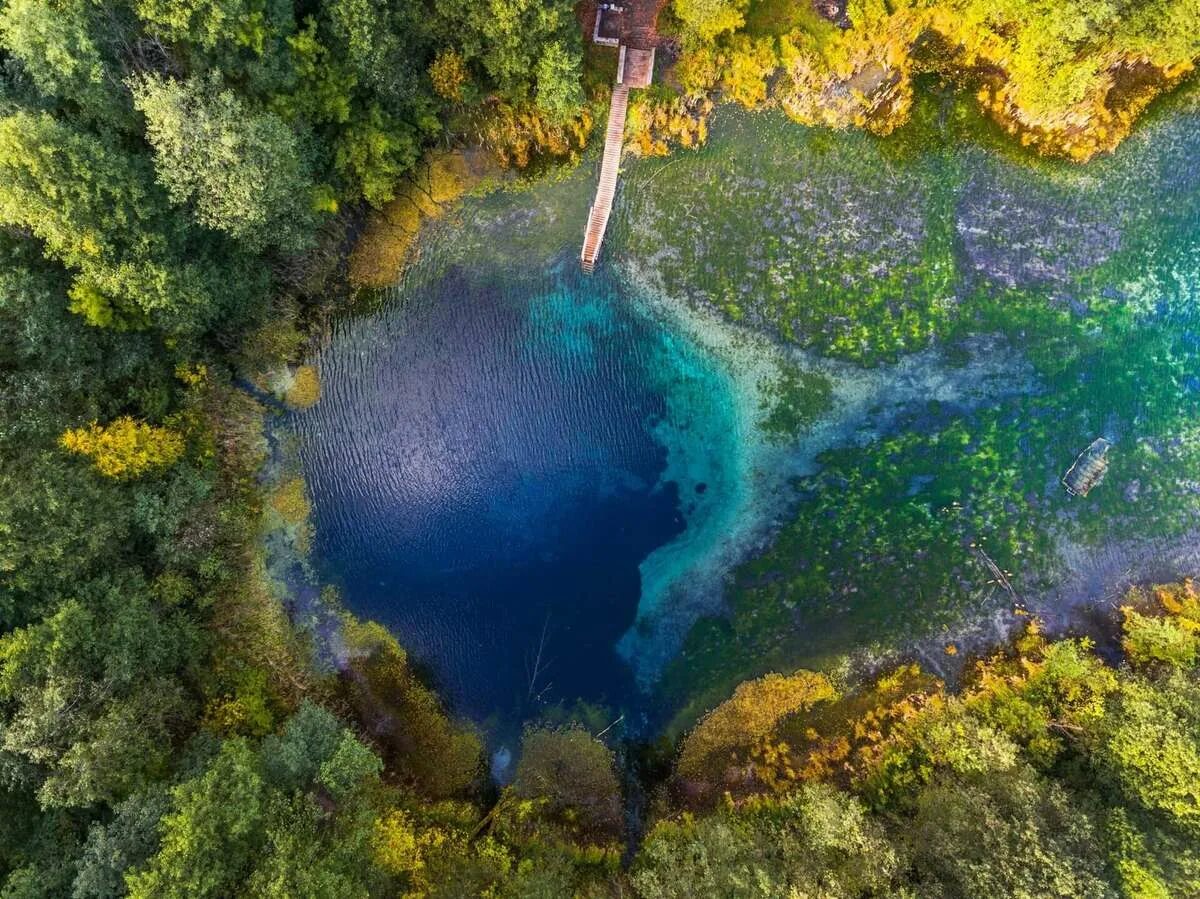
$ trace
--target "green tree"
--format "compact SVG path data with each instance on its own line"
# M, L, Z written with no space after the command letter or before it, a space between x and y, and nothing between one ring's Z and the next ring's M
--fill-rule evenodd
M881 827L855 798L826 785L808 785L783 799L759 798L740 806L727 806L704 818L659 823L648 835L633 868L632 879L637 894L645 899L671 899L700 896L719 896L731 899L766 899L779 896L818 896L834 899L895 894L902 858Z
M48 254L80 274L80 282L110 316L140 317L159 312L192 317L211 303L200 267L179 257L180 236L154 186L148 165L113 144L44 113L19 112L0 119L0 223L27 228L44 243ZM102 324L103 315L95 311L89 320Z
M581 59L578 53L573 54L559 41L554 41L546 45L537 64L535 102L538 108L544 111L553 122L561 123L578 113L584 102L581 80Z
M944 772L918 794L913 820L901 819L896 826L897 837L908 845L920 882L931 886L930 894L944 897L1017 896L1075 899L1110 897L1112 893L1104 880L1104 855L1091 820L1058 785L1045 781L1024 764L1002 771L990 771L977 776L960 777Z
M296 10L292 0L132 0L132 6L147 32L158 42L169 47L171 69L201 76L211 73L218 74L228 83L237 83L246 95L266 99L285 88L291 77L287 41L296 28ZM138 66L140 71L162 71L162 66Z
M327 0L322 5L331 49L355 76L361 88L362 113L369 113L373 104L391 117L415 126L432 108L424 73L431 59L430 35L438 27L438 17L431 14L426 6L412 0Z
M399 178L416 164L419 150L416 133L389 116L379 106L371 106L368 112L349 125L338 138L335 149L335 167L339 174L362 196L373 206L380 207L393 198Z
M89 0L13 0L0 9L0 43L22 62L25 70L40 92L46 96L72 102L82 117L121 123L128 121L128 113L122 102L117 65L110 48L126 36L117 24L121 17L104 15L99 6Z
M1159 815L1194 835L1200 832L1200 689L1193 680L1177 673L1157 682L1133 677L1124 679L1112 709L1099 730L1095 755L1099 768L1129 801Z
M244 738L227 739L199 773L173 788L170 811L162 820L160 849L143 867L125 876L131 897L189 897L240 895L259 897L363 897L380 894L384 875L372 862L371 840L378 814L380 760L324 709L305 703L276 736L269 737L256 749Z
M169 795L164 791L153 790L130 797L114 806L111 821L92 823L88 830L86 841L76 864L71 893L72 899L115 899L125 895L124 873L142 865L157 851L159 839L158 831L160 820L169 809Z
M579 726L564 729L528 728L523 736L520 757L511 789L513 798L533 803L571 839L584 843L603 844L620 839L623 831L622 795L613 752Z
M293 90L275 97L272 105L288 121L302 120L315 125L326 123L345 124L351 117L351 104L357 81L357 76L332 53L319 37L315 19L309 18L302 29L288 39L295 76Z
M135 899L155 897L203 897L229 895L248 872L261 844L266 812L266 796L257 756L244 741L232 740L225 743L211 765L202 775L181 785L173 791L173 809L163 820L160 849L143 870L126 875L129 895Z
M162 613L154 606L139 573L129 572L77 586L76 597L66 600L48 617L0 637L0 697L10 708L0 741L1 748L36 765L39 772L38 798L44 806L88 806L98 802L119 802L166 772L178 724L189 719L189 700L177 674L196 660L200 643L195 626L182 612Z
M158 181L166 188L174 204L191 204L199 223L225 232L254 249L274 245L293 250L305 246L311 226L311 195L313 183L296 134L275 113L253 111L232 91L219 89L212 83L145 77L133 84L134 104L147 120L146 136L154 151Z
M481 65L501 95L512 103L531 102L556 119L569 116L583 98L578 84L582 52L579 32L571 4L560 0L489 0L476 4L461 4L451 0L438 0L438 9L467 61Z

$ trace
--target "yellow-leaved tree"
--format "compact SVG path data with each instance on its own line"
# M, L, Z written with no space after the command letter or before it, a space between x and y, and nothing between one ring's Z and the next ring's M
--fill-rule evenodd
M106 476L122 480L135 478L152 471L168 467L178 461L185 449L184 437L173 428L157 426L138 421L129 416L123 416L103 426L94 421L87 427L67 430L60 437L60 445L68 451L89 457L96 469Z

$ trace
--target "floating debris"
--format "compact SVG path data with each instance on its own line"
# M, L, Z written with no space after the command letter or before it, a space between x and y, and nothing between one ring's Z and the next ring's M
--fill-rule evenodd
M1104 477L1108 468L1108 453L1112 444L1107 438L1099 437L1094 440L1075 460L1061 480L1070 495L1077 496L1086 496Z

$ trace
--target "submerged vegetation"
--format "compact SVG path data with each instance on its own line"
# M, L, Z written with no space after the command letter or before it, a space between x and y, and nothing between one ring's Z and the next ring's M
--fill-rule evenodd
M668 163L650 174L630 241L636 268L667 293L775 335L815 357L886 369L915 351L936 348L951 371L984 355L1011 372L1008 389L982 409L918 398L892 419L880 418L869 441L847 441L817 456L817 470L796 480L794 507L767 547L737 569L726 614L699 622L661 687L687 720L744 678L805 660L813 663L911 631L916 618L930 633L959 621L964 610L1033 602L1061 579L1064 554L1188 541L1196 528L1195 346L1190 334L1197 206L1187 140L1170 125L1146 134L1136 151L1080 167L1000 158L978 147L995 141L974 111L952 96L930 92L919 101L912 123L886 139L854 134L831 144L818 131L798 135L782 117L751 116L709 148L715 162L685 175ZM1104 482L1086 496L1071 497L1060 480L1077 456L1100 436L1111 442ZM785 445L798 441L781 427L784 404L766 412L759 426ZM820 391L799 394L820 418ZM677 236L670 253L659 252L669 234ZM783 380L766 392L788 395ZM1153 207L1172 211L1151 222Z
M269 476L268 393L299 411L320 401L320 377L297 359L346 278L356 287L391 283L422 222L501 169L579 158L604 95L567 2L291 0L8 0L0 6L0 817L0 897L425 896L1200 896L1200 601L1191 582L1130 593L1122 613L1122 661L1107 665L1086 640L1049 641L1033 623L1013 646L970 667L958 692L910 664L857 688L794 666L794 609L838 617L848 588L897 605L918 594L960 606L974 565L1040 570L1062 532L1081 543L1129 530L1147 538L1180 535L1200 511L1178 472L1197 470L1196 340L1147 316L1145 304L1168 304L1197 197L1174 197L1162 232L1120 245L1069 277L1024 286L1013 272L967 271L946 211L961 198L954 154L938 156L945 187L924 193L897 173L887 187L915 195L913 217L853 257L818 241L776 290L747 291L738 195L721 197L727 250L702 301L819 354L870 365L983 328L1022 345L1045 391L966 413L931 406L921 430L829 452L773 546L738 570L729 618L702 622L688 642L689 688L670 672L663 694L712 708L675 748L623 745L609 730L560 720L531 723L511 782L495 793L476 728L456 720L384 628L283 594L267 547L308 540L310 500L302 478ZM648 92L630 114L642 154L702 143L713 89L751 108L775 101L796 120L892 131L895 151L943 110L913 100L914 77L930 72L967 87L986 114L1041 150L1082 160L1117 144L1150 99L1191 70L1200 31L1195 3L852 2L829 21L804 3L677 0L682 96ZM786 443L829 410L830 382L798 368L768 386L763 428ZM1119 429L1106 484L1068 510L1044 477L1066 467L1057 440L1082 448L1103 429ZM878 176L884 146L863 135L860 160L841 158L846 186ZM753 264L781 271L797 249L780 226ZM691 247L661 272L682 293ZM344 267L341 250L359 230L365 235ZM627 814L649 794L646 820ZM833 198L854 216L850 192Z

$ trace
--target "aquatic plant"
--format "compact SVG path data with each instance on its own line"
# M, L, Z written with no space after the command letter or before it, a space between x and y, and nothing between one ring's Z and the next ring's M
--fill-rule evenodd
M320 399L320 379L316 367L311 365L300 365L291 374L291 382L284 394L284 400L290 406L297 409L305 409L310 407Z
M350 253L347 278L353 288L381 289L394 284L409 256L420 229L427 220L441 215L447 206L455 202L473 185L486 176L484 172L474 171L462 154L444 153L429 156L421 166L395 188L395 196L381 208L371 214L362 233Z
M784 443L794 442L821 416L832 408L832 386L829 377L816 372L803 371L794 366L785 366L774 380L760 384L763 394L759 409L765 414L759 419L759 428L777 442Z

